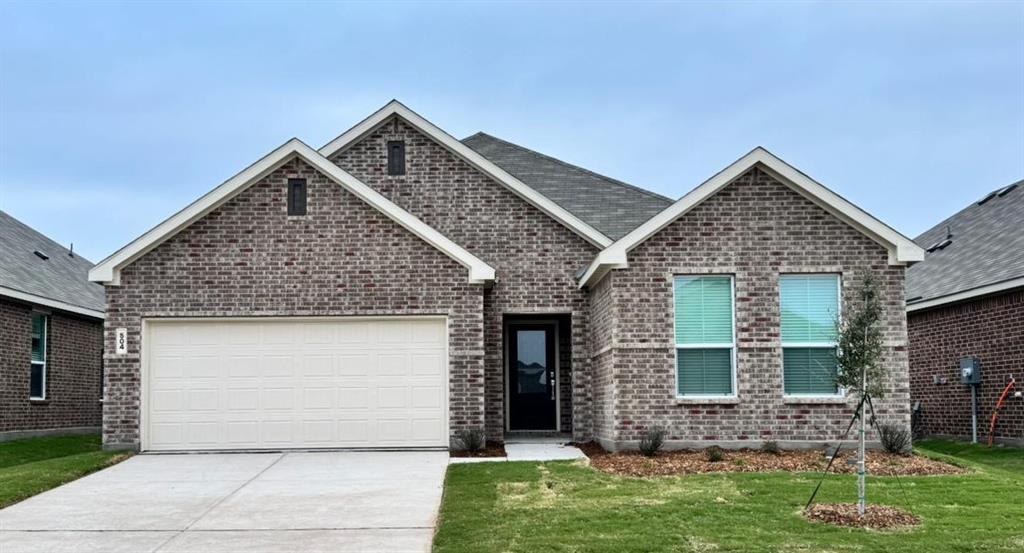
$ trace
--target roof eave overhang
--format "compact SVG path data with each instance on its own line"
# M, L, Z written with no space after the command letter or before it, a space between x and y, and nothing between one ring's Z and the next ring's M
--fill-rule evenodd
M577 283L580 288L590 286L598 281L611 270L628 267L628 253L633 249L741 176L754 167L761 168L781 182L886 248L888 252L888 262L892 265L907 265L924 260L924 250L909 238L901 234L761 147L757 147L685 195L679 200L600 252Z
M1024 288L1024 277L1019 277L974 288L938 297L908 303L906 308L907 312L915 312L976 299L983 297L1010 291L1017 288Z
M26 292L3 286L0 286L0 296L24 302L98 319L105 319L105 313L101 311Z
M435 248L469 269L469 282L475 284L489 283L495 279L495 269L336 165L301 141L293 138L205 195L99 263L89 271L89 280L111 285L120 285L120 271L125 267L171 237L225 203L264 177L298 156L338 184Z

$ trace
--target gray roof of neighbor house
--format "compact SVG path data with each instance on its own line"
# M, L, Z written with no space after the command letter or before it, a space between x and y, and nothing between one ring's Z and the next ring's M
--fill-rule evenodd
M480 132L462 140L464 144L556 203L613 240L621 237L673 203L669 198L593 172Z
M1024 179L1015 183L995 190L916 238L914 242L926 249L925 260L908 267L906 274L906 294L908 305L939 298L1006 281L1024 276ZM949 234L950 243L943 246Z
M86 275L93 264L78 254L71 255L67 249L4 212L0 210L0 295L6 295L4 288L100 312L105 310L104 288L100 285L89 281ZM38 251L49 259L44 259L34 252Z

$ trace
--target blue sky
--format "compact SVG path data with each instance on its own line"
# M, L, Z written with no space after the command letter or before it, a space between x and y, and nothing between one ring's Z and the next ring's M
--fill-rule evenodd
M915 236L989 191L1024 177L1024 3L656 3L384 4L0 3L4 32L0 34L0 208L97 262L294 135L317 148L395 97L459 138L480 130L672 197L678 197L757 145L762 145L904 233Z

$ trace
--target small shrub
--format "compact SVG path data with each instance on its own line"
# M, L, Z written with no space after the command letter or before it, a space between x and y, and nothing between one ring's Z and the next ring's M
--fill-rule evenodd
M704 452L707 461L713 463L722 462L725 458L724 452L721 447L716 446L712 446L705 449Z
M460 449L471 452L477 452L481 451L485 448L486 442L485 432L479 428L469 428L467 429L461 429L456 432L456 441L458 442Z
M745 467L747 464L746 460L745 460L741 458L737 459L734 459L732 462L733 465L737 467Z
M639 450L644 456L651 457L656 455L663 445L666 432L663 428L656 426L647 429L641 438L639 444Z
M768 454L777 455L781 454L781 448L777 441L771 440L762 442L761 451Z
M911 450L911 434L906 428L893 424L888 424L884 423L878 425L879 438L882 446L887 452L898 455L907 455Z

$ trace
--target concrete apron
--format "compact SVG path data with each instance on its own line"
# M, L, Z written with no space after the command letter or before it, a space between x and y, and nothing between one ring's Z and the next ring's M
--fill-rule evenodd
M36 496L0 511L0 551L6 553L29 552L206 552L355 551L424 552L430 550L448 457L447 452L299 452L248 454L139 455L110 468Z

